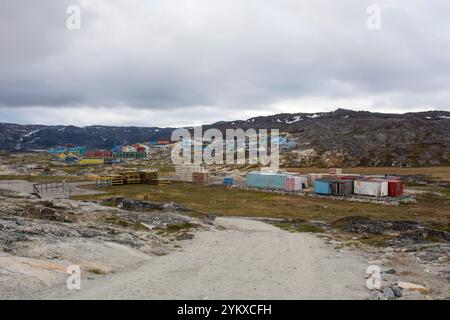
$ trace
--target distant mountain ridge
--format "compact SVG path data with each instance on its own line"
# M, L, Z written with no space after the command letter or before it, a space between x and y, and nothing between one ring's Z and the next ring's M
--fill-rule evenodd
M332 165L407 166L450 165L450 111L433 111L398 114L388 114L338 109L332 112L283 114L250 118L246 120L224 121L204 126L205 130L209 128L217 128L222 130L230 128L256 128L279 129L297 141L302 165ZM117 144L128 144L169 138L174 128L99 126L77 127L71 126L23 125L4 123L0 123L0 150L40 150L68 143L83 145L89 148L111 148ZM302 154L308 155L304 160Z
M102 148L109 149L118 144L131 144L139 142L144 142L152 140L165 139L169 138L174 128L142 127L95 126L78 127L74 126L64 126L60 125L56 126L38 125L24 125L5 123L0 123L0 149L7 150L38 150L47 149L53 146L63 146L68 143L86 146L93 149Z

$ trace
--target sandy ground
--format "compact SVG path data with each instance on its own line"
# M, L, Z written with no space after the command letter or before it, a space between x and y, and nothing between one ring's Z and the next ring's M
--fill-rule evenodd
M32 297L38 299L363 299L368 298L369 292L365 287L365 275L367 263L363 257L354 252L338 252L319 238L311 234L301 233L290 233L262 222L244 219L218 218L217 223L221 228L197 232L194 239L186 241L180 250L165 256L157 257L145 261L133 270L96 277L90 280L83 280L80 291L73 291L63 288L42 291Z

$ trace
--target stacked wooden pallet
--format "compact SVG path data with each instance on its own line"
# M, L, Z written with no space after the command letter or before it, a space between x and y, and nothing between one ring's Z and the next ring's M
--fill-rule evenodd
M123 172L122 175L124 177L126 185L127 184L139 184L141 183L140 172L138 171L126 171L128 172Z
M97 186L110 186L123 185L125 182L124 177L120 175L111 175L109 176L98 176L96 183Z
M141 183L155 185L157 185L159 180L158 179L158 172L156 171L141 171L140 173L139 171L141 182Z

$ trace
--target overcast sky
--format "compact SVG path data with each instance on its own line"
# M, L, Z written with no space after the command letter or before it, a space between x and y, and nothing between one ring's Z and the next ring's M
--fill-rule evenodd
M159 126L194 125L222 120L246 119L253 116L287 112L315 112L346 108L384 112L404 112L435 109L450 110L450 0L442 0L222 0L0 0L0 122L89 125L93 124ZM81 10L81 29L67 29L67 19L75 17L67 13L67 6L77 4ZM381 10L381 30L367 28L367 19L375 17L367 13L367 8L375 3Z

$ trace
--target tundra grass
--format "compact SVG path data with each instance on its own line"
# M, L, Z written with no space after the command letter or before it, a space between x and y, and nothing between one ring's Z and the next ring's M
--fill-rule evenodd
M119 196L142 200L147 194L149 201L160 202L175 202L184 204L201 214L214 214L226 216L264 217L281 218L299 218L309 220L331 221L348 216L362 216L371 218L391 220L414 220L423 222L446 223L450 222L450 198L426 193L417 196L417 203L405 204L398 206L387 206L376 204L320 199L307 196L284 195L268 192L243 190L239 189L227 189L220 185L212 186L206 186L180 182L171 182L171 184L158 186L144 185L127 185L108 187L85 186L89 188L106 192L105 194L76 196L72 198L80 200L96 200Z

